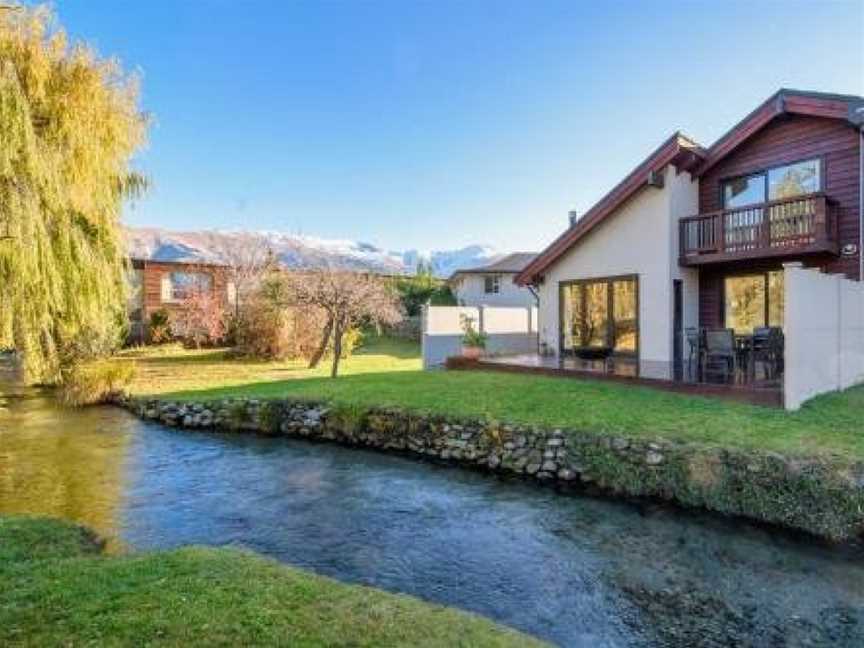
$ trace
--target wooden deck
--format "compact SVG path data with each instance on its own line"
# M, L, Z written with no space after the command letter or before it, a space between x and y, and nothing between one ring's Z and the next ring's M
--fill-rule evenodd
M479 370L541 375L575 379L585 379L607 381L630 385L637 385L674 393L711 397L763 406L783 407L782 385L778 384L750 384L746 385L702 383L658 379L639 377L635 361L619 360L611 365L601 366L602 362L581 360L576 358L559 359L537 354L489 357L474 361L457 357L448 359L446 367L452 370Z

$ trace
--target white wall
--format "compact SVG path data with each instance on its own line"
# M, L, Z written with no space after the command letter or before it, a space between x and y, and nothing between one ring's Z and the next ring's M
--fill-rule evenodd
M559 349L559 283L567 281L633 274L639 276L639 317L640 373L645 377L670 378L673 370L673 278L684 281L684 326L696 326L698 321L698 272L678 267L678 219L698 212L698 186L687 173L677 174L673 167L666 167L663 189L645 187L587 235L547 271L540 291L540 338L557 353Z
M451 284L453 291L458 303L465 306L479 306L483 305L498 306L513 306L530 307L536 305L536 300L531 290L519 286L513 282L515 275L511 273L499 273L499 292L486 294L485 289L485 274L475 273L458 274Z
M461 355L463 331L463 322L465 317L470 318L475 329L487 334L486 353L492 355L533 353L537 352L537 307L465 307L425 306L423 313L423 331L421 344L424 370L442 366L449 357Z
M864 381L864 283L848 280L843 275L822 273L814 269L804 269L800 263L789 263L784 266L785 311L784 316L785 350L784 398L786 409L796 410L808 399L820 394L846 388Z

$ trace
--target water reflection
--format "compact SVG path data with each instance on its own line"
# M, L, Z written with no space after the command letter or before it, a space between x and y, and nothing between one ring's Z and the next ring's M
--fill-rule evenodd
M347 581L364 583L472 610L566 646L709 645L864 645L864 557L857 549L832 550L795 541L787 536L714 517L659 510L647 514L632 506L609 501L562 496L532 486L364 451L278 439L182 432L140 422L113 408L59 411L37 393L18 390L0 414L0 512L28 512L62 516L82 522L134 549L164 548L193 543L217 545L240 544L287 562Z
M110 540L109 548L116 548L118 521L124 490L125 461L135 422L109 409L97 408L78 411L73 414L54 405L48 395L39 391L13 387L7 383L0 404L0 513L26 513L31 512L74 520L94 528Z

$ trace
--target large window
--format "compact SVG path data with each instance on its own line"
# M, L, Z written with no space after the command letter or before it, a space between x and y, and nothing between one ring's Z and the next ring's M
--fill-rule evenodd
M785 199L817 192L821 190L821 164L818 158L812 159L776 167L754 174L723 181L722 186L724 208L730 209L767 201Z
M562 345L564 352L582 348L609 349L622 353L636 353L638 346L638 281L636 277L623 277L579 281L562 284L560 289L561 307Z
M173 272L163 276L162 285L162 300L166 302L172 302L182 301L197 293L210 292L212 284L212 278L209 274L201 272Z
M766 326L783 326L783 310L784 284L782 271L764 273L727 276L724 283L725 303L725 326L734 329L736 333L747 334L752 333L753 329Z

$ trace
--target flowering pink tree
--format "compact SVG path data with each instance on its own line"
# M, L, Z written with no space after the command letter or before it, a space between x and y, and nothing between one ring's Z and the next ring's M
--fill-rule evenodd
M191 292L182 302L180 310L174 315L172 323L172 331L188 343L198 348L204 345L215 344L223 340L226 334L226 315L223 303L214 297L211 291L197 290Z

